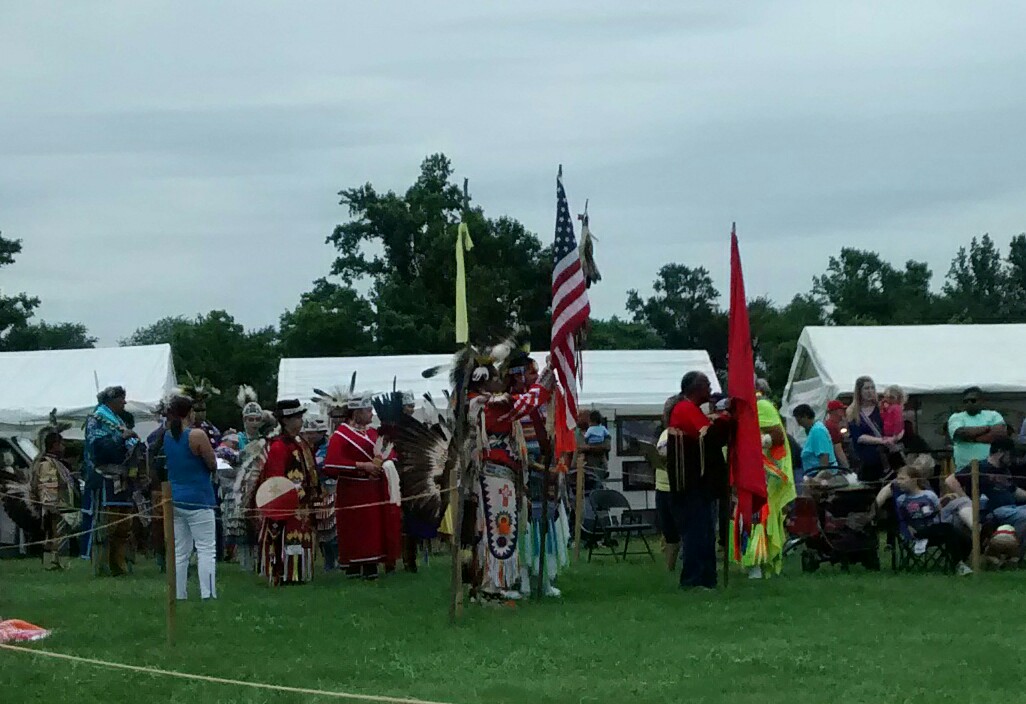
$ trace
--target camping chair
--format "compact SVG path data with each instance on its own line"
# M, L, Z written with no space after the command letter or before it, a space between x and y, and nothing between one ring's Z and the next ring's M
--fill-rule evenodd
M898 508L897 499L900 494L895 492L892 505L893 519L889 524L888 543L892 545L892 571L897 572L926 572L942 569L947 572L954 573L956 566L954 558L944 546L929 543L923 553L917 554L915 550L915 540L912 536L907 524Z
M582 539L588 550L589 563L596 547L608 548L615 560L626 559L628 555L636 555L647 554L651 560L655 560L652 550L647 540L646 534L654 531L654 526L643 521L640 515L632 511L628 500L622 493L609 489L600 489L591 493L587 500L588 508L582 530ZM644 545L644 551L629 552L629 546L632 536L640 537ZM617 552L617 540L620 536L624 539L622 552ZM610 512L618 509L624 510L618 518Z

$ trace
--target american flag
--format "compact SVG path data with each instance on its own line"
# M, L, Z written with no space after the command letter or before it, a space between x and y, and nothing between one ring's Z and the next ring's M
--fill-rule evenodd
M550 352L555 369L563 385L567 425L571 430L576 426L578 397L577 392L578 363L575 336L587 321L590 314L590 306L572 221L562 181L561 170L557 178L557 214L554 245L554 265L552 281L552 319Z

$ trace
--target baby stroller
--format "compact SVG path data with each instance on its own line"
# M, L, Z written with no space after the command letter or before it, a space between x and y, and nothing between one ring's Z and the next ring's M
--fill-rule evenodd
M801 556L802 571L815 572L822 563L839 564L846 570L851 564L861 564L869 570L879 570L878 539L871 521L871 510L876 493L872 488L845 485L811 490L811 495L796 498L787 526L789 533L800 540L804 547Z

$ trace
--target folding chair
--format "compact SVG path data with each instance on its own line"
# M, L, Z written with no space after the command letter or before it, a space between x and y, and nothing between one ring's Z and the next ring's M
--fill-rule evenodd
M654 531L654 526L642 520L641 516L632 511L628 500L622 493L609 489L601 489L592 492L588 499L588 509L585 522L582 526L582 538L588 549L588 561L590 562L595 548L607 548L615 560L626 559L628 555L648 555L651 561L655 561L654 555L645 535ZM632 536L640 538L644 545L644 550L628 551ZM623 537L623 550L617 553L617 541L618 537ZM613 510L623 509L622 514L618 517L612 514Z
M917 553L915 549L915 540L897 505L897 498L899 494L895 493L893 508L894 518L890 525L891 533L887 541L893 545L892 556L892 571L897 572L927 572L942 569L947 572L954 573L956 568L956 563L953 557L943 545L928 543L923 553Z

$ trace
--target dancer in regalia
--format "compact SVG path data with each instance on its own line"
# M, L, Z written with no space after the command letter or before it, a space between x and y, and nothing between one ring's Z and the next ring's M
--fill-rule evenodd
M763 436L763 463L766 474L767 500L760 511L758 523L754 525L741 558L742 565L748 569L750 578L756 579L781 573L783 566L783 551L787 538L785 526L785 514L787 506L796 499L796 488L793 476L793 469L786 431L778 410L769 397L771 388L765 379L758 379L756 383L758 420Z
M313 506L319 496L319 486L315 463L311 449L299 438L305 409L298 400L284 400L278 402L275 413L281 427L281 434L270 443L259 484L271 477L284 477L293 483L299 496L299 508L286 519L264 518L261 523L259 538L259 571L272 585L305 583L312 579L316 538L311 519Z
M314 508L314 525L317 535L319 549L324 561L324 571L329 572L336 569L338 557L337 526L335 504L335 495L336 481L324 475L323 468L328 444L326 419L308 414L304 419L301 436L313 453L321 487L321 494Z
M528 460L520 420L541 407L548 399L555 379L547 366L537 381L522 393L504 393L505 384L498 370L509 355L510 344L495 346L487 355L476 357L473 364L458 363L454 369L453 380L455 388L467 388L468 418L473 429L472 440L476 445L472 473L473 494L470 503L476 512L476 544L473 552L471 592L485 598L519 599L522 595L521 586L520 543L527 531L519 519L526 515L525 474Z
M548 520L545 529L545 559L544 592L546 596L560 596L560 592L553 584L560 568L568 565L569 522L565 506L564 474L556 470L543 471L553 460L551 441L546 424L545 405L533 409L520 419L527 455L526 491L529 502L530 518L525 525L526 530L521 552L523 558L521 592L529 593L541 566L542 520ZM505 366L504 374L507 388L512 394L526 394L539 378L538 366L525 349L517 349L512 352ZM543 517L543 503L547 505L547 516ZM543 492L548 492L547 502L543 502Z
M128 426L122 416L125 410L126 392L122 386L107 387L97 395L98 405L86 420L83 471L86 477L86 490L91 494L92 530L89 543L95 574L102 576L121 576L129 571L129 554L132 537L131 524L123 519L135 513L133 486L145 449L138 437Z
M277 426L272 417L260 407L256 392L251 386L241 385L235 399L240 407L243 421L243 431L237 434L238 449L232 462L232 472L219 472L219 477L223 479L221 507L226 549L233 550L236 558L243 570L252 572L255 561L253 555L256 536L252 510L252 496L256 488L256 481L262 469L267 450L265 436Z
M399 482L393 454L381 446L376 429L370 427L374 412L372 394L357 394L348 401L349 416L338 426L329 439L323 473L337 479L336 498L339 563L349 577L361 577L369 580L378 578L378 566L382 565L386 573L394 571L401 549L401 506Z
M66 567L67 540L63 536L71 532L73 527L77 525L77 504L78 484L64 460L64 443L59 429L49 428L43 435L42 448L45 452L34 461L31 471L31 497L37 504L46 541L43 547L43 563L46 570L60 570Z

